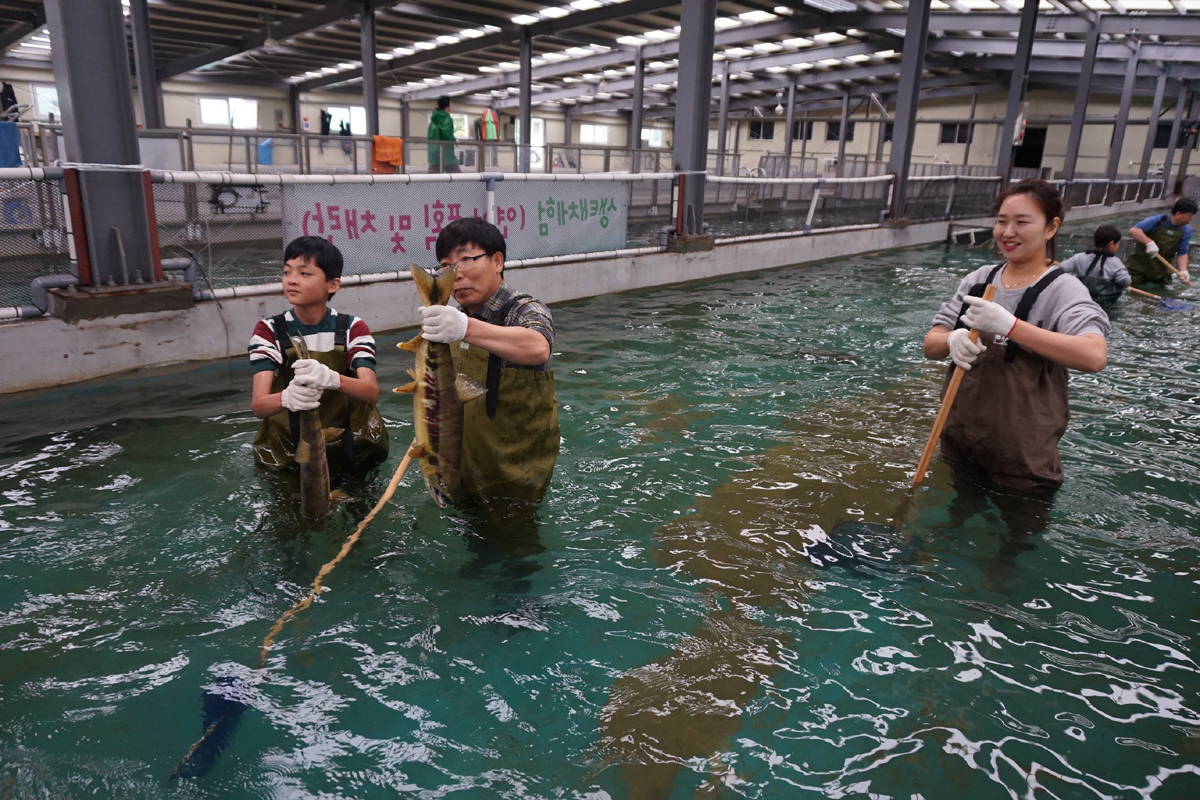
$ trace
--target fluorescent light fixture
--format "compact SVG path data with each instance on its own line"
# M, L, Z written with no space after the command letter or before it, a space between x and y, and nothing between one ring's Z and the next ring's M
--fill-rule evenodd
M718 30L734 28L742 25L741 21L735 18L725 17L717 17L714 23L716 29Z
M325 67L321 68L320 72L325 75L336 74L339 70L335 68L331 67Z
M550 7L540 10L539 14L545 18L561 18L567 16L571 13L571 9L562 7Z
M847 39L846 35L836 32L823 32L817 34L812 37L814 40L829 43L834 43L843 41Z
M530 25L540 21L538 17L525 14L518 15L511 18L512 22L519 25Z
M344 70L354 69L361 65L357 63L346 62L338 63L338 67Z
M754 55L754 51L745 48L737 47L724 50L724 55L731 58L745 58Z
M484 31L476 29L463 29L459 35L464 38L479 38L485 35Z
M1092 10L1106 11L1111 10L1110 4L1101 0L1083 0L1085 6Z
M860 63L866 61L870 61L871 57L867 55L863 55L856 55L848 56L845 60L856 63Z
M590 10L601 7L602 4L593 0L574 0L569 4L572 8L583 11Z
M874 52L873 56L877 58L888 58L893 57L899 55L898 51L890 50L886 50L882 51Z
M754 10L737 15L739 19L746 23L762 23L778 19L777 15L761 10Z
M377 58L384 60L391 60L397 57L394 53L387 52L385 53L381 53L377 55Z
M635 36L629 35L617 38L617 43L629 46L639 46L647 44L648 40Z
M816 62L824 66L832 67L835 66L841 66L842 63L840 59L823 59Z
M753 45L752 48L755 52L766 54L777 52L783 49L782 45L770 42L765 43L761 43Z
M564 51L569 55L578 57L592 55L594 51L580 47L571 47Z
M814 42L810 39L797 37L795 38L786 39L782 42L785 46L795 48L803 48L812 46Z
M448 45L457 43L462 40L457 36L446 34L448 35L440 35L435 38L437 42Z
M667 41L678 37L678 30L651 30L643 33L642 36L647 39L658 42Z
M403 56L412 55L415 51L409 48L403 47L395 47L391 52L397 56Z
M547 61L557 62L570 59L568 58L570 57L560 52L548 52L543 54L542 58Z
M787 67L769 67L765 70L769 73L775 73L775 74L787 72Z
M477 68L481 72L492 74L495 73L501 73L504 71L496 67L490 66L481 66Z
M433 42L418 42L414 43L413 47L419 50L427 51L437 49L437 44Z

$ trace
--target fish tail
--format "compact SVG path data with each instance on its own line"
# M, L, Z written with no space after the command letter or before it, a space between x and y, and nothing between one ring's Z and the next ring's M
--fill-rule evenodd
M410 264L410 270L414 284L423 305L428 306L435 304L434 298L437 281L431 274L414 264Z

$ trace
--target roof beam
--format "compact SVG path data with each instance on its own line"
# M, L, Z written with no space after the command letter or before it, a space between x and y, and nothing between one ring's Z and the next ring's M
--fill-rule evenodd
M784 19L720 31L715 36L716 47L732 46L752 39L765 39L794 35L821 25L828 16L824 14L801 14ZM539 80L579 72L587 72L632 64L632 53L626 49L542 65L533 69L533 80ZM400 92L400 96L406 100L430 99L445 93L451 96L487 91L517 84L520 71L512 70L458 83ZM676 39L665 42L643 45L643 60L652 60L678 56L680 42Z
M517 26L527 28L531 37L549 36L573 29L609 22L624 17L635 16L678 5L679 0L639 0L635 3L620 3L569 14L563 17L543 20L528 26ZM391 60L386 70L381 71L381 75L393 73L404 68L465 54L481 51L494 46L511 44L522 34L522 30L510 31L506 30L499 32ZM353 69L299 83L300 90L306 92L337 83L347 82L361 78L361 69Z
M12 23L0 33L0 54L11 46L15 44L31 33L46 25L46 19L44 6L39 6L27 15L27 19Z
M928 44L930 52L949 53L953 52L1010 56L1016 51L1016 40L997 38L976 38L944 37ZM1144 42L1141 47L1141 60L1189 63L1200 63L1200 45ZM1085 42L1081 40L1050 40L1042 39L1034 42L1033 51L1034 57L1073 59L1081 61L1084 54ZM1097 60L1128 61L1130 52L1122 43L1100 43L1097 49Z
M1134 15L1105 14L1101 16L1098 24L1100 33L1130 35L1200 36L1200 15L1182 15L1160 14ZM1016 32L1020 22L1020 14L992 13L967 13L931 13L930 31L977 31L987 33ZM856 28L868 30L903 29L906 24L905 12L889 12L875 13L851 12L830 15L830 23L840 28ZM1085 35L1091 27L1091 23L1081 16L1052 15L1039 15L1036 30L1040 33L1061 33Z

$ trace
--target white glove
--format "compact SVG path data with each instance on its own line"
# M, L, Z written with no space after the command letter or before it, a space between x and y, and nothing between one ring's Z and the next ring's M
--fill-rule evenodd
M972 296L966 296L964 301L971 306L962 316L961 320L970 329L976 329L982 332L1006 336L1011 332L1017 321L1016 317L1006 309L996 303Z
M422 334L428 341L443 343L450 343L460 341L466 336L468 325L468 318L466 314L455 308L444 305L433 305L418 309L422 317Z
M1160 251L1160 247L1153 240L1145 245L1146 253L1152 258L1158 255Z
M319 390L338 390L341 385L341 375L330 368L314 359L300 359L293 363L293 371L297 377Z
M1186 269L1180 269L1178 272L1178 276L1182 282L1186 282L1190 281L1190 272Z
M297 412L313 410L320 406L321 391L303 380L294 380L281 392L281 406L287 410Z
M965 371L969 371L982 352L986 349L985 345L970 340L969 330L960 328L951 332L947 339L951 357L953 361L957 366Z

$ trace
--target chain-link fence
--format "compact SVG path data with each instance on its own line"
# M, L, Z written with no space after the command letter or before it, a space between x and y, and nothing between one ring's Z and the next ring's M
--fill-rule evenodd
M25 305L31 302L30 285L35 278L70 272L70 259L60 180L35 177L40 170L21 169L12 171L27 173L25 178L0 178L0 306L7 307Z
M914 221L928 221L938 219L961 219L991 214L1002 180L997 176L947 174L910 177L904 207L904 216ZM934 165L921 165L927 168Z

